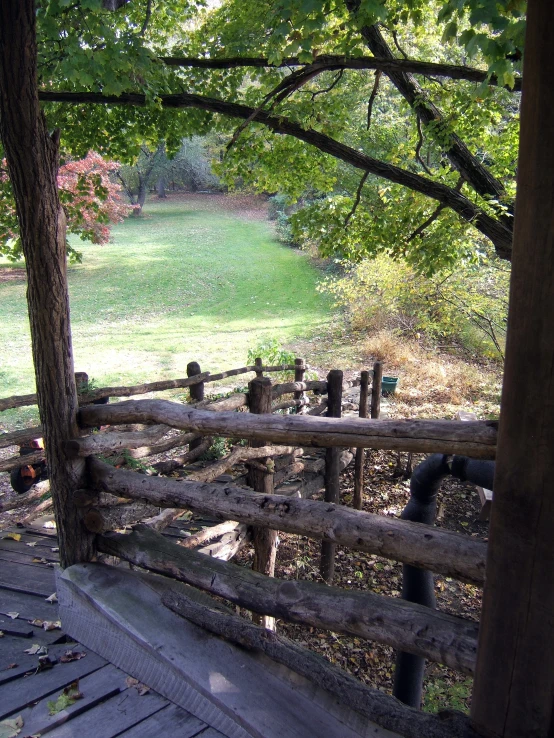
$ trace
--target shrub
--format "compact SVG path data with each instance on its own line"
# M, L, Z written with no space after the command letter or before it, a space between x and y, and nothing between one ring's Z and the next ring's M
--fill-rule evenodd
M490 358L502 358L507 308L507 295L509 274L494 261L483 261L478 264L458 264L456 270L427 277L417 274L406 262L393 260L389 256L381 255L372 260L366 259L354 265L345 264L346 273L337 278L327 277L318 288L335 296L336 305L346 307L354 330L364 330L371 334L386 331L417 339L424 337L434 344L445 343L456 345L472 354Z

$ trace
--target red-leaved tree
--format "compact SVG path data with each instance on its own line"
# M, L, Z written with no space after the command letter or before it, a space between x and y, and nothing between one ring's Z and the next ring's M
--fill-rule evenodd
M132 211L133 207L125 203L121 195L122 187L112 180L112 176L121 167L119 163L106 160L96 152L90 151L84 159L69 162L60 167L58 174L59 195L66 214L68 232L97 244L104 244L109 241L111 226L122 221ZM5 160L0 167L0 253L15 261L21 258L22 251L19 239L18 225L12 191L6 168ZM81 254L68 244L67 248L71 259L80 261Z

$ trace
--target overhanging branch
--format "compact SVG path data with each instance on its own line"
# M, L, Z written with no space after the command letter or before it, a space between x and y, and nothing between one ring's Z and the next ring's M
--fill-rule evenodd
M490 86L498 86L498 79L494 76L488 78L488 72L467 66L436 63L407 59L390 59L371 56L363 57L351 57L335 55L323 55L317 57L310 63L300 62L298 57L290 57L283 59L279 65L271 64L267 58L253 57L207 58L179 57L160 57L160 61L170 66L211 69L228 69L244 67L271 68L279 68L299 66L317 66L323 69L331 71L341 69L368 70L380 70L384 72L401 72L449 78L477 83L487 82ZM513 91L517 92L521 91L521 78L516 78Z
M501 258L510 260L512 241L512 228L490 216L459 192L452 188L369 156L313 129L305 129L299 124L282 116L273 116L245 105L188 93L159 96L162 107L177 109L194 108L235 118L248 119L255 113L256 121L277 133L292 136L317 148L321 151L362 170L425 195L454 210L459 216L473 225L494 244L497 255ZM50 92L39 92L39 98L44 102L57 102L75 104L95 104L145 106L146 100L143 94L127 93L117 96L106 96L95 93Z

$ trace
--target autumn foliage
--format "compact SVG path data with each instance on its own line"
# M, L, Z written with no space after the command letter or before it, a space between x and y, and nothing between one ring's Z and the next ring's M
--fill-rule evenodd
M66 212L68 233L79 235L83 239L98 244L104 244L109 241L111 225L120 222L132 211L132 207L125 203L121 195L121 186L112 181L112 176L120 167L119 163L107 160L91 150L84 159L69 162L61 166L58 173L58 184L60 200ZM0 168L0 253L13 260L21 258L22 253L20 244L17 218L5 160ZM68 254L74 259L80 260L80 254L68 244Z

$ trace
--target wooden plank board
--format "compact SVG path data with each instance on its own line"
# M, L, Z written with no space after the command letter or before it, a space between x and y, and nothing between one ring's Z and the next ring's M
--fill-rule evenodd
M121 734L119 738L194 738L206 735L206 724L182 708L171 704L158 712ZM224 738L221 733L215 731L215 735L219 738Z
M54 554L42 548L39 552L35 552L34 549L27 549L27 551L15 550L8 551L0 550L0 562L7 562L5 563L0 563L0 566L3 567L10 563L18 564L21 563L34 566L43 567L47 565L41 561L33 561L33 559L44 559L48 562L53 564L59 561L57 554Z
M38 663L38 656L26 654L19 643L17 650L17 656L15 664L12 668L6 668L8 662L3 660L0 664L0 685L10 682L36 670ZM56 663L63 654L68 650L83 650L81 647L69 644L62 644L48 647L48 656L52 663ZM25 648L30 645L25 643ZM31 643L36 642L34 638Z
M48 537L32 535L23 531L15 530L13 532L21 536L20 540L16 541L5 536L9 531L3 532L0 536L0 549L5 550L29 550L32 552L37 549L48 549L50 552L52 548L57 547L57 539ZM33 543L35 546L27 546L28 543Z
M35 566L24 564L16 564L10 563L9 565L0 567L0 589L3 588L19 592L47 597L51 595L55 590L55 577L53 569L45 567L39 568Z
M62 622L69 633L92 648L109 655L111 661L160 692L230 738L322 738L357 738L361 736L390 737L395 735L369 723L358 714L337 704L333 697L296 676L289 682L284 681L282 666L272 673L269 661L212 636L166 609L160 604L160 592L169 589L181 591L182 585L174 581L94 564L84 564L68 568L58 576L58 592Z
M85 649L88 655L80 660L67 663L56 663L53 668L28 677L24 677L11 681L3 686L0 704L0 719L16 711L23 709L29 704L41 699L61 688L74 680L83 677L95 671L106 664L106 660L89 650Z
M44 597L8 590L0 590L0 614L4 614L7 612L18 612L20 619L28 621L38 618L44 620L58 620L58 610L57 603L48 603ZM54 593L55 589L50 592L50 595Z
M74 718L78 715L94 707L101 702L127 689L126 680L128 676L112 665L106 665L91 674L79 679L79 688L82 698L78 700L72 705L51 716L47 702L55 701L66 685L61 686L57 691L23 710L18 710L7 718L16 718L19 714L24 721L25 735L41 735Z
M113 738L166 706L169 702L154 692L150 692L142 696L139 695L136 689L132 688L124 691L103 702L98 708L87 711L77 716L72 720L57 727L48 733L49 738L74 738L78 736L105 738Z

